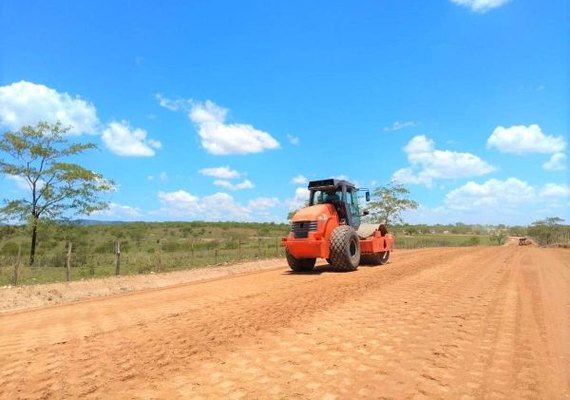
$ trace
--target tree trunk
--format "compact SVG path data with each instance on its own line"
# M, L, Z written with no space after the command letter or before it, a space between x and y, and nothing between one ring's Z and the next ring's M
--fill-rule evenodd
M38 217L34 215L33 217L32 228L31 244L30 251L29 265L32 267L35 261L35 255L37 238L38 218Z

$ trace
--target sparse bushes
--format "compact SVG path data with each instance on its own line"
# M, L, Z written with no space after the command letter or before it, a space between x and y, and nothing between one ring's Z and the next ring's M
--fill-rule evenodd
M110 254L114 253L115 249L114 247L114 243L108 243L97 246L94 250L93 250L95 254Z
M1 255L11 256L15 256L17 255L19 250L19 246L16 242L9 241L5 243L4 244L0 250Z
M190 225L189 227L183 227L181 230L182 236L186 238L193 234L193 229Z
M50 235L47 241L41 243L37 255L37 263L33 269L23 269L21 284L65 280L66 246L69 241L73 243L71 263L71 279L82 279L115 275L115 242L121 236L121 274L132 274L165 271L263 258L284 257L284 249L280 243L280 237L288 235L291 227L287 224L241 223L234 222L212 223L199 222L177 223L166 222L79 226L75 225L50 225ZM412 248L442 246L461 246L481 244L489 244L489 236L434 234L424 234L430 227L423 226L414 230L414 236L397 235L396 244L398 248ZM15 227L11 236L0 236L0 265L11 274L0 274L0 286L11 282L18 245L22 242L22 259L27 253L26 228Z
M238 249L240 245L239 241L227 241L229 242L225 242L225 246L224 248L228 250Z
M466 246L477 246L479 245L481 241L479 237L477 236L472 236L463 244Z
M491 242L495 243L500 246L504 244L506 241L507 237L508 236L501 232L497 232L492 234L491 234L490 238Z
M546 246L555 244L562 245L570 245L570 226L561 224L563 220L557 217L551 217L544 220L536 221L528 228L528 235L532 237L541 245L546 245Z

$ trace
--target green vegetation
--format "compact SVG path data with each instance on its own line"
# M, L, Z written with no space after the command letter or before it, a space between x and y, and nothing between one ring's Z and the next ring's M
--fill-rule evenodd
M54 124L40 122L35 126L25 126L16 132L7 131L0 137L0 149L5 155L0 161L0 172L24 183L29 191L25 197L6 201L3 207L0 207L0 217L27 223L29 227L30 244L28 249L30 266L34 264L40 224L43 220L57 220L74 215L87 215L95 211L106 208L107 204L99 200L97 196L99 192L111 191L113 183L104 179L102 175L64 160L97 147L91 143L70 143L65 135L72 127L63 128L59 122Z
M392 183L385 186L381 186L375 189L372 194L372 200L367 207L370 213L368 219L371 221L386 224L388 227L394 224L403 222L401 216L402 212L409 209L417 209L419 205L417 202L409 198L409 191L404 185L396 183Z
M31 267L20 263L18 284L29 284L62 281L66 280L67 243L72 242L71 279L76 280L110 276L115 275L116 251L116 241L120 242L120 271L122 275L171 271L266 258L284 257L284 249L280 243L280 238L287 235L290 229L289 224L221 222L198 222L92 224L44 224L38 234L39 238L36 254L36 263ZM562 225L557 220L533 224L529 227L484 226L463 224L439 225L395 225L391 231L396 235L396 248L407 249L429 247L502 245L508 236L528 236L545 243L560 239L570 243L570 227ZM25 226L0 225L0 286L13 284L15 267L23 259L29 250L29 229Z
M562 225L563 219L556 217L551 217L543 220L535 221L528 229L528 235L532 237L535 241L541 245L545 245L547 246L555 244L562 245L565 247L570 247L570 226Z
M18 284L28 284L61 281L65 280L67 243L72 242L71 279L75 280L115 275L116 241L120 241L120 254L121 275L169 271L272 257L285 257L279 240L289 232L289 224L217 222L167 222L156 223L93 224L45 224L40 231L34 266L25 266L20 263ZM15 266L29 250L28 230L26 226L0 226L0 286L13 283Z

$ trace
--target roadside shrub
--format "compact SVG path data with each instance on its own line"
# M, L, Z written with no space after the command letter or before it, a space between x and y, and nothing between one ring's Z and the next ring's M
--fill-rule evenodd
M261 237L271 236L270 235L270 231L269 227L264 226L262 227L257 229L257 235Z
M114 253L115 249L115 248L114 244L103 244L98 246L93 250L95 254L110 254Z
M194 245L194 249L197 250L211 250L215 249L219 247L219 242L216 240L208 240L210 241L199 242L195 242Z
M138 272L139 274L146 273L153 271L153 263L151 259L149 258L145 260L140 260L138 263Z
M166 241L162 243L162 250L165 252L176 252L181 250L187 247L186 245L179 243L176 241Z
M193 233L193 228L190 226L186 226L181 229L181 230L183 237L187 237Z
M465 245L470 246L476 246L480 244L480 238L476 236L471 236L465 243Z
M493 233L492 235L491 233L490 240L492 242L496 242L499 246L503 245L506 241L507 237L508 236L503 233Z
M0 251L1 255L16 256L18 253L19 245L16 243L12 241L8 241L3 245L1 250Z
M239 245L239 241L227 241L229 242L225 242L224 249L229 250L231 250L238 249Z

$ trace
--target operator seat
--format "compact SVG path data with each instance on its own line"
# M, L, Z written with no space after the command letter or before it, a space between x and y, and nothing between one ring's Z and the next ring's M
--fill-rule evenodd
M326 198L325 202L328 203L335 205L339 204L340 202L340 197L335 193L331 194L328 194Z
M347 205L341 201L340 196L336 193L327 194L327 196L324 203L328 203L334 206L340 219L341 223L349 223Z

